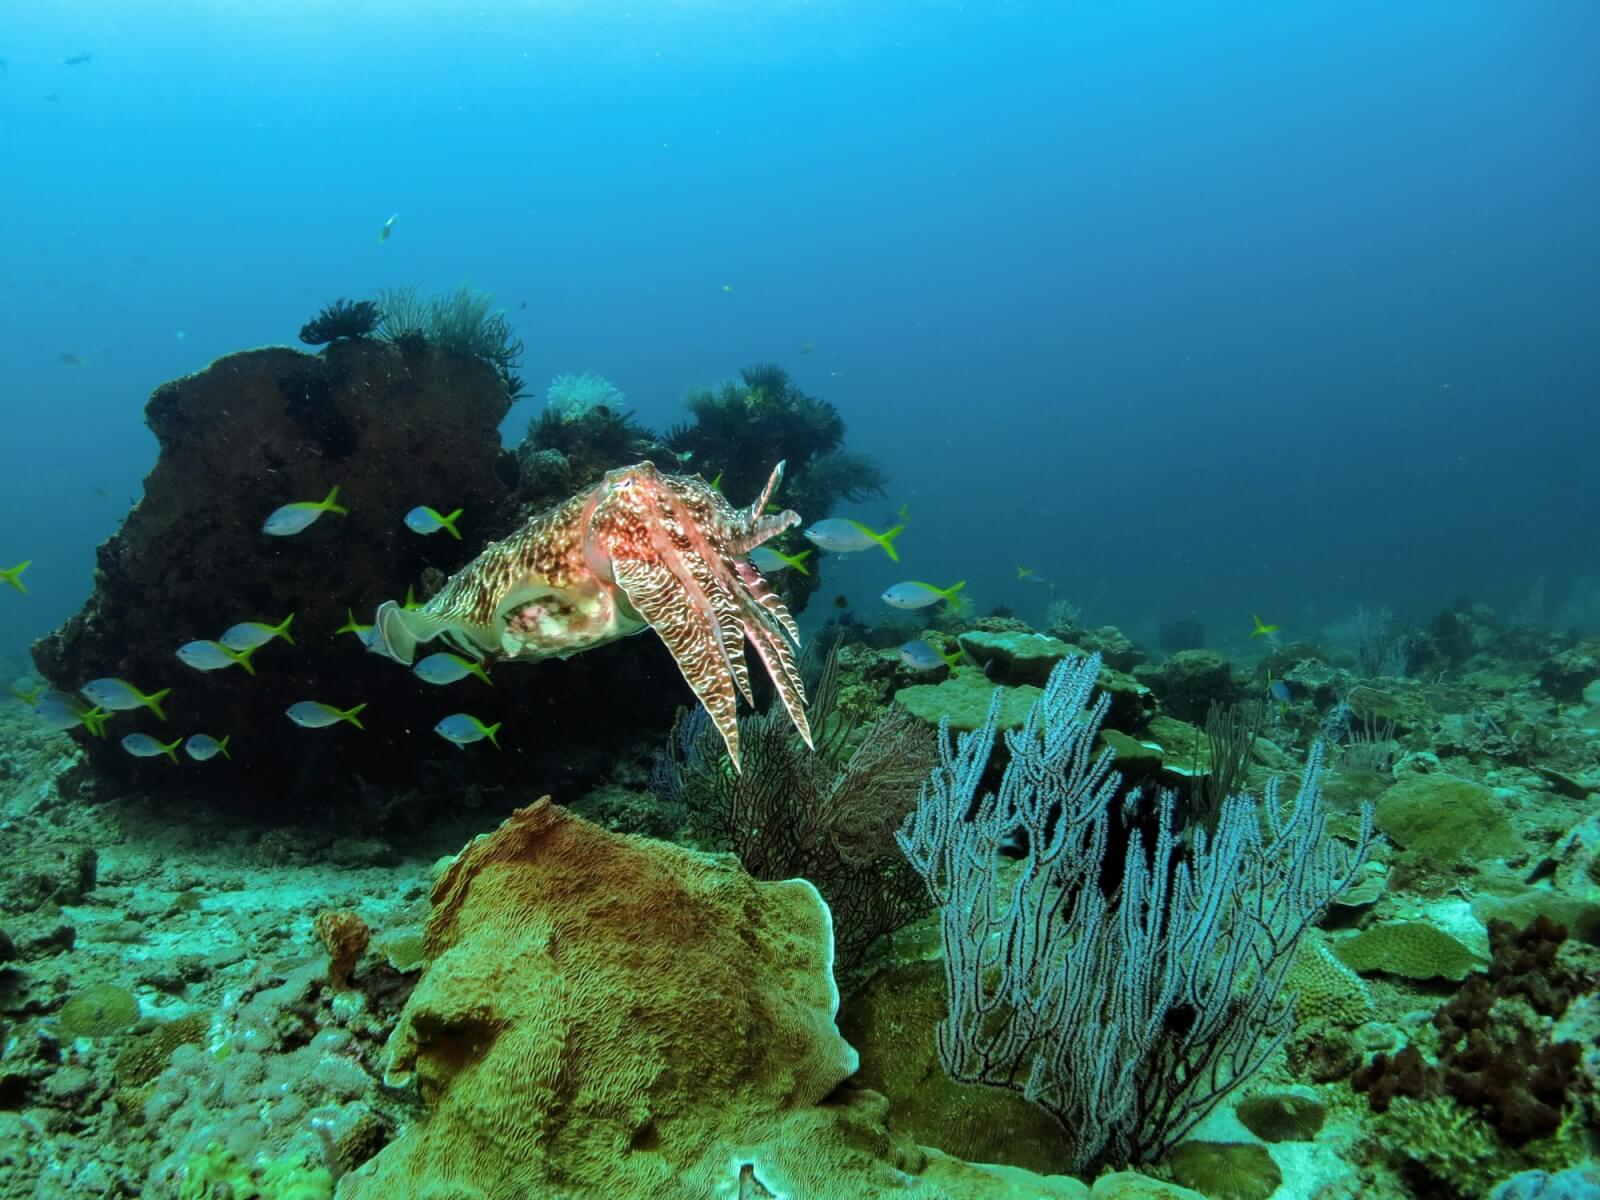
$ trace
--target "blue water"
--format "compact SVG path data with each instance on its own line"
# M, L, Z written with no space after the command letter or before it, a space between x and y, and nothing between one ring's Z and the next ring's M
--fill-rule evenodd
M151 388L239 348L287 342L326 301L403 283L493 291L525 336L531 394L506 423L514 442L552 374L593 370L613 379L652 426L679 420L684 391L772 359L846 415L851 447L880 459L893 481L888 499L859 510L870 521L910 505L903 571L874 553L828 564L827 586L875 613L877 591L901 578L966 579L976 599L1040 617L1046 593L1014 581L1019 562L1047 573L1090 616L1148 636L1162 618L1197 615L1222 644L1245 637L1253 611L1307 636L1360 603L1419 617L1466 594L1539 619L1600 625L1600 566L1596 554L1600 277L1600 74L1592 69L1600 12L1592 3L1233 4L813 3L105 5L0 3L0 396L0 566L31 557L29 597L0 593L0 649L23 645L75 611L89 592L96 543L112 532L155 455L141 412Z

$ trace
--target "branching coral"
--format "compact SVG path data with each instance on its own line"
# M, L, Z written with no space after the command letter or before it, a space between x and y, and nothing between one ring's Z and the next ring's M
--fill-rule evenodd
M366 337L373 333L383 317L374 301L349 302L341 298L322 310L316 318L302 326L299 337L302 342L312 345L320 345L343 339Z
M1520 1001L1540 1017L1558 1017L1578 988L1578 978L1556 960L1567 931L1542 916L1520 931L1506 922L1490 921L1492 960L1486 977L1474 976L1433 1017L1441 1038L1438 1066L1430 1066L1415 1047L1407 1047L1391 1059L1382 1053L1353 1077L1354 1087L1368 1093L1373 1111L1384 1112L1397 1097L1420 1099L1446 1095L1480 1111L1503 1141L1515 1146L1556 1132L1571 1094L1579 1085L1580 1046L1575 1042L1551 1041L1544 1029L1514 1018Z

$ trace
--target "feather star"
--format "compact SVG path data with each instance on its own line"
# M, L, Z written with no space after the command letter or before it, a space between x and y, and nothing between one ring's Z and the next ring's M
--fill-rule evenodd
M800 637L794 620L772 587L747 558L752 550L801 520L791 509L772 515L764 512L783 475L780 461L758 499L746 509L737 509L701 477L670 475L645 462L609 472L598 484L529 520L508 538L490 544L422 607L408 610L391 600L378 607L369 648L409 665L418 645L442 636L474 658L529 661L568 656L653 627L725 741L732 764L739 769L738 694L753 704L744 643L754 647L802 739L811 747L802 680L793 654Z

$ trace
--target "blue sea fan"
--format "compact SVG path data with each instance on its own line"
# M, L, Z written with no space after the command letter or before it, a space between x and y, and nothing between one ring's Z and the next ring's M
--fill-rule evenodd
M603 377L590 371L580 375L562 374L553 379L547 391L547 404L558 413L564 423L578 420L597 409L604 408L613 412L619 411L625 403L625 394Z

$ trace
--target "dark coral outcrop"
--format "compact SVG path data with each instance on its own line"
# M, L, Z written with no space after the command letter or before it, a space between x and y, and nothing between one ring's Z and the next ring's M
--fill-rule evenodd
M235 354L155 390L146 418L160 445L159 458L123 527L99 548L94 592L84 609L34 647L35 662L52 685L71 692L93 677L118 676L147 691L170 687L164 723L144 709L115 715L103 741L74 730L98 771L153 784L205 782L233 797L314 800L390 796L403 784L411 812L418 798L533 779L566 790L613 764L633 738L656 742L686 695L670 658L653 638L636 638L568 662L501 669L490 688L471 678L447 688L430 687L338 631L350 613L368 622L380 600L428 591L514 523L516 465L497 435L510 400L492 365L437 351L426 343L405 348L364 340L336 342L318 356L276 347ZM240 620L276 623L291 612L293 645L274 640L254 653L254 677L238 669L196 672L173 656L179 645L215 637ZM230 759L135 759L120 749L119 738L137 729L167 741L199 732L231 736ZM440 717L464 709L490 723L503 720L502 755L483 745L464 755L430 732ZM265 536L262 521L282 503L321 500L335 484L348 515L327 514L295 537ZM286 708L308 698L343 708L365 702L364 731L347 725L308 731L286 719ZM465 511L458 524L465 539L417 536L402 520L418 504ZM391 801L383 800L385 819L402 819Z

